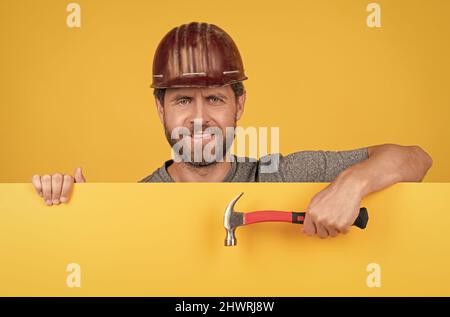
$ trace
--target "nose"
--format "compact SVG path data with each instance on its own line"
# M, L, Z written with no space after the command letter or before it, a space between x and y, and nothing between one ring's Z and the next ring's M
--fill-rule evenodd
M210 119L207 109L207 106L203 100L196 100L194 105L193 107L192 114L190 119L190 123L194 125L194 121L200 121L205 125L209 123Z

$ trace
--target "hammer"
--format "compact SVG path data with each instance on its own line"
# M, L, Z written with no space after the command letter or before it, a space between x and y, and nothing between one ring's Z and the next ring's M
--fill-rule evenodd
M274 222L287 222L297 224L303 224L305 217L305 212L293 212L270 210L248 212L246 213L238 212L233 209L238 199L244 194L243 192L230 202L225 211L224 218L224 226L226 230L225 246L235 246L237 242L235 235L236 228L240 226L254 223L271 221ZM368 220L368 213L366 207L361 207L359 213L359 214L353 225L359 228L363 229L366 227Z

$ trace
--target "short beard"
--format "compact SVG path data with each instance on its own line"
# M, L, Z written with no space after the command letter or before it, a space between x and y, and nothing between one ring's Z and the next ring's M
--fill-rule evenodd
M217 161L214 161L208 162L204 160L201 162L194 162L188 161L190 162L184 162L184 163L189 165L194 168L200 168L207 167L212 165L217 164Z
M222 153L216 153L212 154L215 159L211 161L207 161L202 155L202 162L196 162L192 160L184 161L182 162L194 168L202 168L206 167L211 166L220 162L226 161L226 159L228 156L228 151L230 150L232 143L228 144L227 139L228 135L225 135L222 146ZM176 143L180 141L179 139L171 139L171 133L168 129L164 120L164 124L165 136L172 149ZM180 155L184 158L184 154L183 152L185 148L182 148ZM233 126L234 131L236 127L236 121ZM232 134L233 141L235 136L235 133ZM193 158L193 150L190 157ZM222 135L223 137L223 132Z

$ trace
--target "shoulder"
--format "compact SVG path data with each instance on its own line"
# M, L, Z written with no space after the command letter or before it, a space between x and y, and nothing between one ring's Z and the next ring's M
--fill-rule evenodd
M139 183L154 182L164 182L159 174L159 169L157 170L156 170L152 173L139 181L138 181Z

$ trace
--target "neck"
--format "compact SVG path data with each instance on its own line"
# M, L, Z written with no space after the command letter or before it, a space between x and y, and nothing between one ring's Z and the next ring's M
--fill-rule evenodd
M232 167L230 162L216 162L210 165L206 166L194 166L190 164L181 162L175 162L168 167L168 172L169 174L175 182L222 182Z

